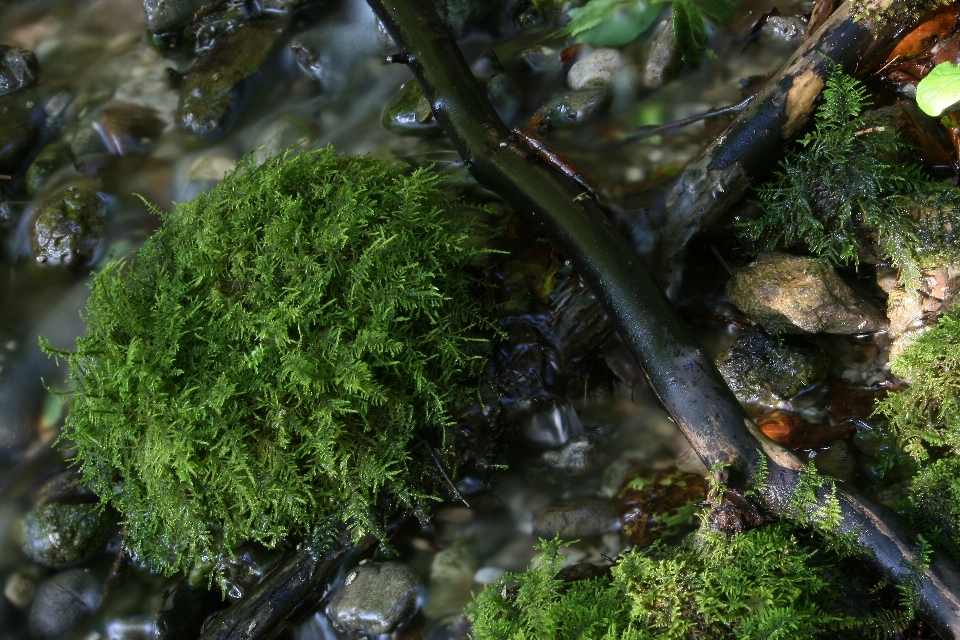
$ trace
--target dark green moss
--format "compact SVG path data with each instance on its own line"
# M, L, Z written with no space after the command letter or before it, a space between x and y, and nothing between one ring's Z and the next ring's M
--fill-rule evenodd
M63 354L70 363L73 398L64 436L76 450L84 481L125 516L127 543L154 568L168 573L207 561L250 540L273 546L289 535L306 535L330 519L350 523L356 533L379 532L386 515L397 508L418 509L436 491L435 472L421 471L431 458L411 451L424 438L450 463L453 455L446 435L452 407L469 396L468 382L481 368L482 347L492 334L462 268L478 252L472 215L437 187L437 177L421 170L409 176L370 157L342 158L328 148L270 158L260 167L246 161L216 189L176 208L130 263L114 262L96 276L85 318L89 329L75 352Z
M760 638L813 638L841 630L848 637L860 637L873 631L889 635L905 624L900 614L870 605L858 611L870 598L843 581L837 560L798 536L792 525L778 523L728 537L702 529L680 546L668 547L657 543L643 551L637 549L621 557L609 576L574 582L562 582L557 577L562 556L557 553L558 541L542 543L543 554L538 565L522 574L508 574L478 595L467 609L475 640L567 639Z
M915 287L919 280L921 260L957 256L960 238L948 219L960 209L960 189L931 180L918 165L898 159L906 144L894 133L892 121L867 121L862 112L869 103L864 85L835 66L829 75L814 130L800 140L800 148L788 153L771 181L756 190L757 202L763 212L759 218L741 224L746 236L757 241L762 251L800 244L829 263L857 265L862 252L877 252L901 270L901 281Z

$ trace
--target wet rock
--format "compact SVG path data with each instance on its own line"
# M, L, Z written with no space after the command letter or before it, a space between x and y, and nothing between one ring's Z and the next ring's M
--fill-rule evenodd
M327 614L338 629L346 633L360 632L375 635L390 633L400 628L416 614L422 603L425 589L417 573L407 565L399 562L367 563L357 567L348 574L343 584L332 593L327 608Z
M699 509L697 505L706 499L706 485L703 476L677 471L630 476L624 483L618 495L623 532L636 546L644 546L659 538L676 534L695 516Z
M165 602L166 607L158 612L155 619L155 631L154 640L181 640L200 637L203 623L211 614L229 603L222 600L220 593L216 590L207 590L190 584L189 579L180 582Z
M16 96L2 96L0 100L0 173L10 173L16 170L31 150L39 135L39 128L32 112L25 101Z
M4 589L4 595L7 600L17 608L23 610L27 609L33 601L36 591L36 582L25 574L18 571L10 574L7 578Z
M890 322L889 334L893 339L890 349L890 359L902 353L905 347L929 328L935 325L942 310L955 303L960 296L960 265L952 264L923 270L919 288L915 291L909 291L897 283L897 271L889 268L879 268L877 274L877 283L888 295L886 306L886 314Z
M557 535L564 539L576 539L589 536L601 535L617 529L619 525L616 505L608 499L596 497L584 497L556 503L536 515L534 519L534 535L545 538L552 538Z
M100 584L87 569L74 569L58 573L40 584L30 609L28 623L30 631L34 636L52 638L63 634L94 611L100 600Z
M232 158L214 152L191 159L188 159L180 165L182 172L175 180L175 201L187 201L192 199L200 193L208 191L223 181L225 174L233 170L237 164Z
M70 142L63 140L58 140L42 149L30 165L26 173L25 184L27 193L32 196L38 195L51 176L66 167L73 167L74 157Z
M526 441L535 446L543 448L554 448L562 446L572 438L582 436L584 432L582 424L576 412L569 405L556 402L551 402L541 406L530 415L521 426L520 430Z
M318 132L312 122L295 114L290 113L280 116L262 128L252 144L257 163L262 163L270 156L278 154L296 145L304 145Z
M194 52L198 55L202 55L211 50L218 42L229 34L237 31L246 25L261 12L256 4L235 0L231 0L218 5L216 9L206 15L193 27L194 35Z
M781 15L773 16L772 15L767 17L766 21L761 29L761 35L773 42L792 43L800 43L807 26L807 20L799 16L785 16Z
M825 473L845 482L852 482L856 472L856 460L849 444L844 441L839 441L826 448L813 451L810 456L819 472Z
M330 62L329 57L323 49L318 45L300 40L294 40L290 45L291 52L298 66L305 74L318 82L326 89L330 72Z
M673 24L673 15L668 19L662 21L658 26L652 41L643 73L643 85L651 89L660 87L679 73L683 66L683 55L676 37Z
M587 436L582 436L571 439L558 449L545 452L541 458L547 465L574 475L583 474L589 467L589 457L594 448L593 444Z
M39 67L35 54L29 51L15 47L0 44L0 96L14 93L35 83L37 78Z
M193 66L183 79L180 89L180 96L176 117L177 124L189 133L205 137L216 137L224 134L238 119L259 82L262 71L274 52L282 34L285 21L268 21L251 23L224 37L203 57Z
M52 503L31 510L24 517L20 524L18 535L22 552L33 561L46 567L61 568L81 561L104 550L112 531L112 518L96 504L74 504Z
M31 501L36 508L52 503L64 503L75 504L96 502L97 498L92 489L80 483L80 476L77 470L67 470L52 477L31 494Z
M824 383L828 373L827 363L822 353L818 349L791 344L777 340L761 329L756 328L739 337L729 349L717 357L716 364L728 385L748 412L755 416L773 409L789 409L791 398Z
M41 264L80 267L89 264L96 256L102 245L106 230L106 201L95 189L85 185L73 185L57 193L38 206L30 222L30 239L36 261Z
M756 261L736 271L726 287L726 293L730 301L754 321L764 326L769 332L858 334L879 332L887 329L889 323L878 309L852 291L831 268L817 260L775 252L762 253Z
M270 550L256 543L248 543L236 550L233 556L226 557L220 560L214 573L218 576L221 592L232 600L239 600L246 593L258 585L262 579L282 558L282 554L276 550Z
M387 105L382 118L382 124L389 131L398 135L423 136L442 135L442 129L433 117L430 105L417 82L412 81L403 85Z
M604 114L609 108L613 99L613 91L608 87L592 87L588 88L567 91L556 96L547 102L541 110L544 119L552 126L571 126L584 124Z
M431 565L428 594L424 610L426 617L437 619L450 615L459 615L465 605L470 599L473 586L473 577L476 570L475 560L468 544L462 539L458 539L449 547L436 554Z
M714 505L707 517L709 531L723 533L729 536L742 533L749 528L759 527L763 522L763 517L751 501L732 489L727 489L719 503Z
M521 105L519 93L511 78L507 74L501 73L492 77L486 87L487 97L503 121L507 123L512 122L517 115Z
M110 153L118 155L127 155L147 152L151 143L158 138L165 126L155 110L138 105L127 103L116 103L101 111L94 125Z
M154 33L159 33L171 31L188 23L192 17L193 13L204 7L211 0L144 0L144 9L146 17L147 29Z
M23 202L4 200L0 200L0 237L16 227L22 215L26 209L27 203Z
M520 51L517 60L520 71L528 77L549 80L559 76L563 67L559 49L545 46L538 46Z
M261 0L262 7L265 12L280 13L287 13L295 11L311 4L318 4L320 0Z
M570 69L567 76L567 84L572 89L580 89L593 86L605 86L611 84L614 76L621 66L621 54L617 49L609 48L600 48L589 53L574 64Z

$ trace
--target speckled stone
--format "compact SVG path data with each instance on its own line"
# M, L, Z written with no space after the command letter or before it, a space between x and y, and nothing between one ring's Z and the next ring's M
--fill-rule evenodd
M372 635L388 634L398 629L413 617L423 603L424 587L418 574L406 564L395 562L367 563L357 567L348 574L343 584L332 593L327 609L327 614L336 627L345 633L360 632Z
M25 555L38 564L53 568L61 568L78 562L103 550L112 531L111 518L95 504L73 504L51 503L32 510L26 514L20 524L19 535L21 549Z

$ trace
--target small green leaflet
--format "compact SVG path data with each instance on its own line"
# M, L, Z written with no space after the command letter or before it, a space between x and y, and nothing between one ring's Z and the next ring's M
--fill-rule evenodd
M943 62L932 69L917 85L916 100L920 109L930 116L937 117L949 108L960 102L960 66L949 62Z
M586 5L569 11L570 21L558 34L576 36L578 41L597 46L619 46L631 42L650 27L658 18L663 4L667 4L671 0L590 0ZM690 61L695 63L700 61L706 34L704 14L719 22L729 21L738 0L674 0L674 31L683 55Z
M582 7L569 10L571 21L560 31L559 35L577 35L577 40L596 46L618 46L631 42L652 25L660 13L661 8L658 3L653 3L642 0L592 0Z

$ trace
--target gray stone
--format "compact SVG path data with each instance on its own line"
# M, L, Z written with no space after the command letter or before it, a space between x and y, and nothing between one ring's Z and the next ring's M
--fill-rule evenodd
M514 120L518 113L521 105L521 100L518 92L511 78L507 74L501 73L492 77L486 87L487 96L490 101L503 121L508 123Z
M592 86L605 86L611 84L614 76L621 66L621 54L617 49L609 48L600 48L589 53L574 64L570 69L567 76L567 84L572 89L580 89Z
M15 47L11 47L0 44L0 96L16 92L35 83L39 67L35 54L29 51Z
M534 535L544 538L552 538L557 535L564 539L576 539L588 536L595 536L617 530L619 526L616 506L610 499L596 497L583 497L554 504L534 517Z
M559 75L563 67L559 49L545 46L537 46L523 50L518 54L517 61L522 73L531 77L549 80Z
M100 600L100 584L87 569L71 569L57 574L40 584L29 612L28 625L32 635L43 637L56 637L65 633L95 610Z
M898 283L898 272L891 268L877 268L877 283L888 295L886 306L886 314L890 322L889 336L893 339L889 352L891 359L899 354L920 335L936 324L942 311L956 303L960 293L960 264L949 264L923 269L918 289L914 291L907 290L903 285Z
M338 629L346 633L359 632L375 635L390 633L400 628L413 617L422 605L425 590L418 574L406 564L395 562L367 563L357 567L348 574L343 584L334 591L327 607L327 614Z
M9 173L16 170L31 150L38 137L39 131L36 121L31 110L24 101L15 96L1 96L0 101L0 173Z
M177 124L189 133L205 137L217 137L223 135L239 118L261 78L261 72L272 56L280 39L285 22L280 21L253 22L236 31L225 36L203 57L193 66L183 79L176 117Z
M469 601L473 583L473 577L477 568L472 547L464 538L457 538L452 545L440 551L434 556L430 570L429 589L424 610L425 616L431 619L438 619L461 614L465 602Z
M28 558L46 567L61 568L81 561L104 550L112 531L111 517L95 504L74 504L52 503L31 510L24 517L20 524L18 535L21 549Z
M769 16L761 29L761 34L773 42L794 43L799 43L802 39L807 26L807 20L799 16L784 16Z
M17 571L10 574L7 578L5 583L4 594L5 598L12 604L19 609L24 610L28 608L32 602L36 593L36 582L22 572Z
M433 117L430 105L417 82L412 81L403 85L387 105L382 118L382 124L389 131L398 135L419 136L430 136L442 134L442 129Z
M105 630L107 640L155 640L155 625L152 617L139 617L127 619L115 620L108 623Z
M673 24L673 15L669 19L663 20L658 26L649 49L648 55L643 74L643 84L648 88L658 88L678 74L683 66L683 55L676 37Z
M54 194L38 206L30 220L30 239L35 259L39 264L78 267L87 265L93 261L102 246L106 230L106 201L95 189L87 185L73 185Z
M94 125L110 153L118 155L126 155L144 153L148 151L151 143L157 139L164 128L164 124L155 110L135 104L121 102L110 105L100 112Z
M581 436L571 439L558 449L545 452L542 457L543 461L548 465L556 469L564 471L573 475L583 474L588 469L590 455L594 448L593 444L587 436Z
M543 448L558 448L572 439L583 435L584 431L582 424L575 410L565 404L550 402L539 407L520 425L520 431L526 441L535 446Z
M774 252L760 254L756 261L736 271L726 286L726 293L730 301L749 317L771 332L857 334L872 333L886 330L889 324L882 312L850 289L831 268L818 260Z
M51 176L66 167L72 167L75 160L70 142L61 139L46 146L42 149L30 165L26 173L25 181L27 193L34 197L38 195Z
M716 358L716 365L741 404L752 414L760 414L775 409L789 409L791 398L824 383L828 373L827 363L819 350L812 348L787 344L779 341L762 330L754 329L744 334Z
M189 22L194 12L208 4L210 0L144 0L144 8L148 30L155 33L168 32L184 25Z
M199 194L208 191L223 181L225 174L233 170L236 164L233 158L222 155L214 150L210 153L193 158L186 158L178 164L180 170L175 180L174 199L178 201L189 201Z
M584 124L604 114L609 108L613 99L613 93L610 88L605 86L566 91L554 97L545 104L541 111L544 119L552 126L566 126Z
M279 154L296 145L302 147L308 144L311 138L316 135L317 130L314 124L308 120L293 113L288 113L280 116L261 128L253 143L254 153L258 164L264 162L268 157Z

